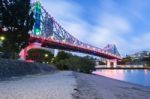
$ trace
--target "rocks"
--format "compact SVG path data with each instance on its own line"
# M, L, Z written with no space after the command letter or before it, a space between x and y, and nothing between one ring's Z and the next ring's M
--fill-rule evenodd
M46 64L34 63L30 63L22 61L16 60L10 60L4 59L0 59L0 79L8 78L14 76L20 76L32 74L43 73L54 71L57 69L54 67L54 66Z

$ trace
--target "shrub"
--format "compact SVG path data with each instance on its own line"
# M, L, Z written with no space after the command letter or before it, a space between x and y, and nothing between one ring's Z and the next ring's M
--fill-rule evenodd
M63 70L71 70L81 72L87 73L91 73L95 68L95 66L94 59L90 57L83 57L75 56L71 54L63 52L58 52L60 53L56 56L55 61L55 63L54 63L58 69Z
M52 59L54 56L51 52L43 49L32 49L28 51L28 54L27 58L28 60L32 60L36 62L43 63L49 63L47 64L51 63Z

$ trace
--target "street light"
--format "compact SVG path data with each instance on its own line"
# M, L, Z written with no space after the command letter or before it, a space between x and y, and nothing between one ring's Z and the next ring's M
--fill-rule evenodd
M5 39L5 37L4 36L0 36L0 47L2 47L3 42Z
M46 59L48 56L48 54L45 54Z
M0 41L4 41L5 39L5 37L4 36L0 36Z

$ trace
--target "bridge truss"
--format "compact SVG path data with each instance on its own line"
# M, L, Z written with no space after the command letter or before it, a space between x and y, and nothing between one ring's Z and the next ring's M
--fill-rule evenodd
M32 8L33 13L34 11L34 17L35 21L32 33L31 32L31 37L30 42L37 42L42 43L42 46L47 47L58 48L68 50L76 51L90 54L94 55L99 56L110 59L121 59L121 57L115 45L108 45L104 48L103 49L96 47L93 46L89 44L85 43L82 42L73 36L69 33L53 18L44 8L38 0L37 2L33 3Z

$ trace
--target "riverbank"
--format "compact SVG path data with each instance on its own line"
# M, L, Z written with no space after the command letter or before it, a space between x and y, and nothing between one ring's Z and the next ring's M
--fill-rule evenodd
M101 76L96 75L86 74L69 71L60 71L55 73L47 74L29 75L22 78L18 78L5 81L0 81L0 99L150 99L150 89L140 86L112 79Z
M78 85L75 93L74 96L77 99L150 99L150 89L140 86L129 83L108 78L102 76L94 75L85 74L79 73L74 73L75 77L76 77L77 83Z

